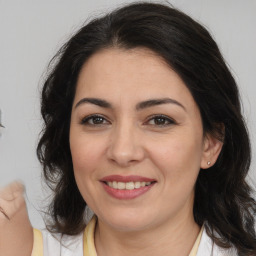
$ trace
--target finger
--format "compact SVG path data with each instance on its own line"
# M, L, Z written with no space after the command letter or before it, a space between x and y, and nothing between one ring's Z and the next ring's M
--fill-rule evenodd
M1 206L0 209L0 216L4 216L6 219L10 220L9 216L6 214L2 208Z
M16 198L18 196L23 194L25 190L25 188L23 184L19 181L14 181L5 187L1 189L0 190L0 198L1 198L8 201L8 200L12 200Z
M23 196L24 190L24 185L20 182L15 181L10 184L2 189L1 188L0 195L0 212L2 217L4 218L11 219L25 204L25 200Z

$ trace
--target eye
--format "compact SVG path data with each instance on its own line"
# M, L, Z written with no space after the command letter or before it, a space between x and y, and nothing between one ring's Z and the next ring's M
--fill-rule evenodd
M175 124L175 121L172 119L164 115L154 115L154 116L149 118L147 122L147 124L157 126L166 126L170 125Z
M107 119L100 115L92 115L88 116L82 119L81 124L85 125L89 125L93 126L102 125L109 124L109 121Z

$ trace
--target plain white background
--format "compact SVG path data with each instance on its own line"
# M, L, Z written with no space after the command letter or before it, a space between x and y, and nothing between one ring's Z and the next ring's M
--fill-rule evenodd
M0 128L0 188L15 179L21 179L26 186L27 201L29 213L33 226L40 228L45 227L40 214L40 209L47 204L47 191L41 180L41 168L36 157L36 146L42 122L39 111L40 89L42 79L48 63L60 46L87 20L121 5L132 1L113 0L109 1L97 0L46 0L42 1L36 0L0 0L0 108L2 112L2 122L6 128ZM250 182L256 184L256 138L255 134L256 128L256 103L255 99L256 91L255 81L256 69L256 0L169 0L173 5L190 15L208 28L217 42L239 85L243 103L243 112L249 128L252 143L253 155L252 164L250 172Z

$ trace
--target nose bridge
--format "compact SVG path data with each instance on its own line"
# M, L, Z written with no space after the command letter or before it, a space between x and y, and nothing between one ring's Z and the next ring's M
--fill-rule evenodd
M118 124L116 124L116 126L113 130L111 136L110 143L108 151L108 157L113 161L114 161L120 165L124 165L125 166L130 164L134 162L142 160L143 156L144 156L143 149L142 145L140 145L139 134L138 128L136 126L131 120L123 120Z

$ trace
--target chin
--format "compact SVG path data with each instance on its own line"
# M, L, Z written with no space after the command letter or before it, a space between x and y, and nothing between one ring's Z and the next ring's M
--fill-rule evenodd
M153 220L148 214L144 215L139 213L131 212L127 212L123 213L120 212L115 214L110 214L107 216L98 217L105 223L106 223L113 228L120 231L124 232L128 232L139 231L144 230L151 226L154 221Z

